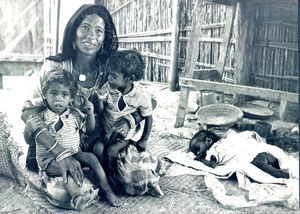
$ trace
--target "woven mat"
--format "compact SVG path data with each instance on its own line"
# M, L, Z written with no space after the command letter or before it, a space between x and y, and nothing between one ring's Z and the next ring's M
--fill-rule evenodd
M196 213L223 213L227 214L252 213L271 213L269 214L296 213L281 206L271 205L262 205L257 207L238 209L227 209L215 201L210 191L207 190L202 176L182 175L183 176L171 177L162 177L160 180L160 186L165 195L163 198L156 198L148 195L135 197L129 196L121 196L121 200L124 206L118 208L112 207L106 200L101 200L97 203L85 209L83 213L114 213L118 214L131 213ZM30 185L24 192L25 195L30 198L35 205L41 207L43 212L56 213L78 213L77 211L71 210L65 210L54 207L47 201L42 193L35 187L37 183L37 176L32 174L30 179L34 185ZM173 136L166 135L164 138L159 141L153 140L147 149L153 154L162 157L170 152L187 146L187 141ZM244 194L246 197L246 192L238 188L235 178L222 181L228 191L228 194L236 195L237 194ZM172 163L165 161L167 167L171 165Z
M83 213L114 213L118 214L131 213L195 213L234 213L267 213L274 214L281 213L295 213L282 207L274 205L263 205L255 208L237 209L236 210L226 209L215 201L210 191L206 189L202 176L182 175L184 176L170 177L162 177L160 181L161 188L165 195L163 198L157 198L145 195L136 197L128 196L121 196L121 200L124 206L118 208L112 207L106 200L101 200L97 203L85 209ZM24 188L18 188L18 194L23 194L30 202L31 211L36 209L36 213L78 213L77 211L60 209L53 206L47 201L40 188L40 182L37 174L31 173L23 168L22 175L28 185ZM183 148L187 148L188 144L188 140L164 133L156 136L152 136L151 140L148 144L148 151L158 157L162 158L170 152ZM236 181L228 180L225 181L225 186L229 194L245 194L238 189ZM169 167L172 163L165 161L167 167ZM16 174L11 174L10 177L12 177Z
M140 196L136 197L128 196L121 196L121 200L124 206L117 208L110 206L108 202L104 200L101 200L97 203L85 209L84 213L114 213L118 214L131 213L206 213L230 213L234 214L243 213L271 213L269 214L296 213L281 206L271 205L265 205L249 208L236 209L234 210L225 208L215 201L210 191L207 190L203 180L203 176L182 175L184 176L170 177L162 177L160 181L160 185L165 195L162 199L149 196ZM35 207L40 207L40 211L50 213L78 213L77 211L60 209L52 206L45 198L43 194L34 185L30 185L25 189L24 194L31 199ZM223 182L229 194L235 195L238 194L242 194L246 195L246 191L239 190L234 179L230 179Z

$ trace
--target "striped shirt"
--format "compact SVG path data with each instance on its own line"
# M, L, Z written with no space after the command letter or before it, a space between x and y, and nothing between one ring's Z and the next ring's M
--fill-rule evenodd
M80 131L85 132L86 130L85 115L78 110L70 106L63 114L59 115L55 113L48 109L42 111L39 115L45 123L49 132L56 140L59 145L66 150L70 151L73 154L77 153L80 149ZM47 148L41 144L37 142L36 145L36 156L38 165L41 170L45 170L50 162L55 158L51 152L47 152ZM62 126L59 130L55 131L55 125L59 120L59 118L62 122Z

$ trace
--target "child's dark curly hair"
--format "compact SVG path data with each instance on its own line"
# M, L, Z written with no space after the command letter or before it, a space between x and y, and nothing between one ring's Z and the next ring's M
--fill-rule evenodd
M47 91L49 88L51 84L56 83L62 84L70 88L71 97L74 98L76 95L78 90L78 86L71 73L65 70L61 69L56 69L49 71L48 75L45 78L44 82L41 83L41 88L43 96L44 95L46 95Z
M113 70L123 74L125 78L126 77L130 77L131 75L135 75L136 81L143 79L144 75L145 65L143 59L143 58L140 53L136 50L124 50L120 51L117 51L107 62L107 67L108 71Z

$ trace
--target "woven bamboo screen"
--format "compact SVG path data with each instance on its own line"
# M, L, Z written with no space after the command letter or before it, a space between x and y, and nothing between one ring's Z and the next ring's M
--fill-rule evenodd
M43 44L44 40L43 35L43 4L42 0L21 0L19 1L0 1L0 61L38 61L42 60L43 50Z
M171 32L172 20L173 13L172 8L172 0L127 0L120 1L114 0L108 1L108 0L103 2L112 14L118 33L120 40L120 48L131 49L136 48L144 55L147 68L145 79L153 81L168 82L168 74L170 70ZM210 3L206 3L204 14L207 14L202 18L204 19L203 38L200 38L200 52L196 69L201 68L211 68L215 67L216 62L219 56L220 46L222 39L225 20L227 11L230 7ZM179 72L184 67L184 63L186 52L186 46L191 28L192 12L196 0L181 0L180 23L180 41L178 45L179 56L179 60L178 68ZM234 45L233 43L227 62L226 70L231 70L234 53Z
M120 43L120 49L130 49L137 48L145 57L146 71L145 79L153 81L166 82L168 78L168 73L169 69L168 66L170 59L170 40L171 30L170 32L172 13L171 9L172 0L162 0L158 1L146 0L120 1L112 0L114 1L107 1L106 4L112 15L117 29Z
M253 58L251 74L251 84L255 86L293 92L297 91L298 68L297 27L297 7L285 6L284 0L278 0L276 4L270 4L266 0L252 5L251 12L255 14L256 19L255 28L255 35L253 47ZM147 68L145 79L153 81L167 82L170 70L171 33L172 19L174 12L172 9L172 0L103 0L104 4L112 14L118 33L120 40L120 48L132 49L136 48L144 55ZM210 3L206 2L203 8L203 16L202 35L199 39L199 54L194 73L194 78L198 79L202 77L203 70L215 68L220 55L220 48L224 34L224 28L232 7L220 4ZM180 73L184 67L187 43L190 34L192 18L192 13L196 0L180 0L181 7L180 14L180 38L178 46L178 72ZM222 79L226 82L230 82L234 83L235 77L235 52L237 20L235 22L233 36L229 48L229 52L225 61L225 74Z
M256 26L255 31L254 46L253 48L254 54L252 74L252 81L253 85L268 88L292 92L298 92L297 82L298 82L298 24L297 17L298 11L297 7L293 7L288 3L284 5L276 4L273 5L269 4L259 4L255 11L256 15Z

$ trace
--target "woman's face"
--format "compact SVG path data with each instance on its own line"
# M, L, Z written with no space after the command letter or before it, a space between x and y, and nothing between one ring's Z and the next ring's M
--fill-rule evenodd
M87 15L80 25L79 26L76 31L76 45L78 49L82 54L87 55L94 56L98 52L102 45L105 37L105 24L104 20L97 15L95 14L90 14L92 15Z

